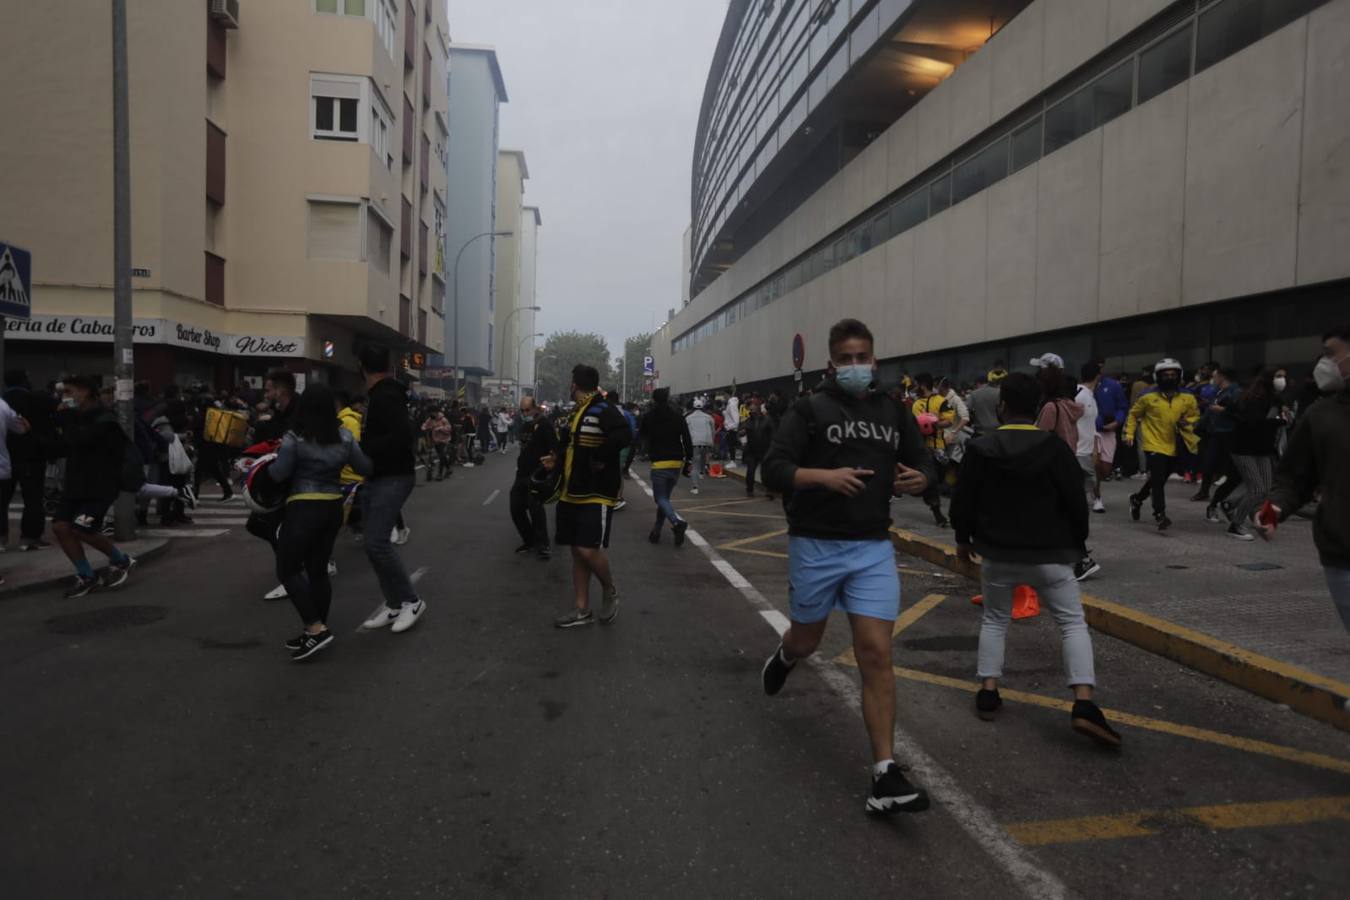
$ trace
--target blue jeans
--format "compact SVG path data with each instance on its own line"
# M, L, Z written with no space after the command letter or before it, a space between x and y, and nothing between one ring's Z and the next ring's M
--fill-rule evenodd
M674 509L670 499L672 493L678 481L680 469L652 469L650 473L654 498L657 506L657 514L656 527L660 528L664 521L669 521L673 526L682 521Z
M397 550L391 543L391 533L399 519L403 505L411 494L414 486L415 475L399 475L368 479L362 486L360 494L363 504L365 550L379 582L386 606L392 609L416 602L417 596Z

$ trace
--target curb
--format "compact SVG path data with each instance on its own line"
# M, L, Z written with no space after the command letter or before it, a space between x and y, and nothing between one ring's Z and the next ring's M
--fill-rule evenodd
M1087 622L1092 628L1147 651L1182 664L1345 731L1350 730L1350 685L1254 652L1209 635L1102 598L1083 593L1082 602ZM955 547L893 527L890 539L897 550L978 582L980 578L980 566L957 559ZM744 474L738 469L726 469L728 476L744 481Z
M8 598L29 594L59 586L71 580L72 572L66 572L60 575L10 587L0 585L0 603ZM168 538L160 538L158 544L150 546L135 556L138 563L145 563L163 554L172 540ZM59 553L59 548L51 548Z

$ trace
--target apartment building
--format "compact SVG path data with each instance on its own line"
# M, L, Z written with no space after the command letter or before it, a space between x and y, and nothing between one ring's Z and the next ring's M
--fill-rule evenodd
M515 403L520 397L520 356L528 352L532 362L536 304L534 269L538 227L541 220L538 209L524 204L525 183L530 176L524 151L503 148L498 155L496 182L496 219L498 230L511 233L496 238L493 315L494 376L483 381L492 402Z
M305 380L355 383L355 348L362 340L384 343L415 362L442 348L446 273L440 245L446 219L447 67L448 29L444 4L429 0L139 0L128 4L133 282L136 376L155 385L205 383L220 387L258 380L270 367L286 367ZM1 68L10 75L0 106L8 122L24 122L25 142L7 141L1 180L0 235L34 252L33 320L8 325L7 363L27 367L38 380L80 370L108 375L112 368L112 195L111 42L106 2L68 0L58 4L20 4L7 13Z

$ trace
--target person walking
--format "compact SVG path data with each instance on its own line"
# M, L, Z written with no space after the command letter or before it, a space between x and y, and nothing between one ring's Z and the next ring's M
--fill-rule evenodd
M1105 361L1100 359L1096 361L1098 374L1094 389L1094 397L1098 410L1097 429L1098 483L1115 472L1117 444L1128 410L1124 388L1119 381L1105 374ZM1104 503L1094 502L1093 512L1105 513Z
M1073 448L1084 479L1084 494L1093 511L1105 512L1105 507L1101 499L1097 433L1098 409L1095 397L1096 380L1100 374L1100 368L1094 361L1083 365L1080 370L1080 378L1073 402L1082 411L1076 422L1076 443ZM1101 572L1101 566L1093 558L1085 543L1081 549L1081 557L1074 565L1074 575L1077 580L1082 581Z
M797 402L781 421L764 464L765 484L788 497L790 626L761 670L764 693L778 695L796 664L816 651L834 607L847 612L862 682L862 712L872 751L873 769L865 810L872 815L922 811L930 806L926 792L911 783L895 760L895 681L892 659L892 635L900 604L900 584L889 534L889 502L894 493L921 494L936 473L911 413L887 395L875 390L876 364L872 332L859 320L843 319L831 327L828 338L829 374L818 392Z
M265 381L264 400L266 416L259 416L254 427L253 443L262 443L281 440L288 430L297 405L295 390L296 382L294 375L287 371L278 369L268 373ZM276 539L285 507L277 512L266 514L251 511L245 523L245 531L266 542L275 554ZM285 599L287 595L285 586L280 584L264 594L263 599L269 601ZM146 416L152 415L153 409Z
M138 562L101 533L103 522L121 487L127 440L115 414L100 403L97 379L89 375L76 375L64 381L62 407L54 419L58 434L54 453L66 459L62 496L52 519L53 536L76 570L75 581L65 595L68 599L82 597L96 589L121 587L127 580ZM109 564L106 576L96 574L85 554L86 545L106 555Z
M341 529L343 517L342 474L348 467L360 476L371 473L371 463L350 431L338 425L336 397L326 384L316 383L309 385L300 398L293 419L274 460L263 474L280 484L289 483L285 515L277 537L276 558L277 573L305 628L300 635L284 643L294 661L303 661L329 647L335 638L327 627L332 591L328 568L336 538Z
M480 408L477 416L478 440L481 453L486 456L493 448L492 436L494 416L485 402Z
M596 619L605 624L612 623L618 614L619 598L605 551L609 544L613 508L622 497L622 479L619 462L620 450L633 439L627 422L616 406L599 395L599 374L595 368L580 363L572 369L570 394L576 406L558 452L541 457L541 465L549 472L561 465L561 493L556 509L555 542L571 547L574 608L554 621L554 626L563 629L591 624ZM589 587L592 576L601 584L602 602L598 617L590 610Z
M519 451L515 478L509 496L511 518L521 538L521 545L514 551L519 554L532 553L545 562L551 558L551 552L546 511L543 502L531 488L532 478L541 465L543 457L556 453L558 444L556 434L550 423L542 416L533 396L526 395L520 399Z
M739 435L741 427L740 400L734 387L726 403L723 413L723 421L725 456L728 469L735 469L737 452L739 448Z
M1314 518L1313 538L1334 604L1346 630L1350 633L1350 323L1324 335L1324 353L1312 372L1317 387L1325 396L1308 407L1299 418L1277 471L1274 486L1258 520L1262 537L1271 540L1278 525L1299 510L1320 487L1322 496Z
M1172 523L1166 513L1165 487L1173 468L1179 438L1192 455L1198 450L1198 441L1194 428L1199 416L1196 399L1192 394L1181 391L1182 365L1174 359L1166 358L1156 364L1154 370L1157 390L1142 393L1132 406L1126 420L1124 439L1127 446L1134 446L1136 438L1145 456L1145 469L1149 478L1140 491L1130 496L1131 518L1139 521L1143 502L1151 497L1153 514L1158 530L1166 530Z
M436 459L436 471L428 474L430 479L443 480L452 473L450 458L450 444L453 430L450 421L440 407L433 410L422 425L422 431L429 436Z
M1206 520L1213 523L1222 523L1225 519L1219 514L1220 505L1243 482L1232 458L1236 420L1234 412L1242 393L1235 370L1215 365L1210 383L1214 390L1197 426L1197 432L1203 432L1202 453L1204 460L1200 490L1191 500L1207 501ZM1224 480L1218 490L1211 494L1214 483L1220 479Z
M682 546L689 523L674 510L671 497L682 471L689 473L693 468L695 453L687 421L669 403L669 388L658 388L653 393L653 406L639 420L638 432L648 449L653 497L657 507L655 523L648 536L649 543L659 544L664 523L670 522L675 546Z
M972 426L975 436L980 437L994 432L999 426L997 411L999 403L999 382L1006 376L991 372L989 376L980 376L977 380L977 387L971 394L967 401Z
M966 453L950 508L959 559L980 563L983 601L977 668L981 686L975 698L976 711L981 719L993 720L1001 707L997 681L1003 677L1006 634L1010 623L1014 589L1020 585L1031 585L1050 608L1060 631L1067 681L1074 698L1070 727L1102 744L1116 748L1122 742L1093 700L1095 676L1092 646L1073 566L1088 535L1088 510L1081 466L1070 446L1033 423L1042 388L1028 375L1013 373L1000 386L1000 430L972 442Z
M948 527L949 521L942 511L941 502L942 483L949 464L945 434L956 419L956 412L942 395L934 392L933 376L925 371L914 376L914 389L917 395L911 409L919 425L923 441L933 462L935 477L930 480L922 496L922 500L930 509L937 527L942 528Z
M692 484L690 494L698 495L700 491L700 482L703 475L707 472L715 438L716 427L713 417L706 412L702 398L694 398L693 409L685 418L688 430L693 446L693 457L691 471Z
M1278 415L1278 402L1270 373L1262 372L1254 376L1246 389L1235 400L1227 399L1222 402L1223 411L1230 415L1234 423L1230 445L1233 475L1214 492L1212 506L1225 509L1229 523L1227 534L1236 540L1251 541L1255 536L1249 526L1254 515L1267 498L1273 485L1276 457L1276 438L1282 423ZM1226 501L1238 484L1245 488L1237 504L1230 506Z
M48 452L53 439L52 421L53 405L49 396L33 391L27 372L15 369L6 372L3 399L29 426L27 431L15 431L7 433L7 447L10 459L11 477L0 484L0 547L9 544L9 508L15 494L20 492L22 499L19 535L22 549L26 551L38 550L51 546L43 537L46 521L44 502L44 486Z
M499 453L504 456L508 451L508 439L512 423L511 416L503 406L494 417L494 426Z
M747 416L740 424L745 437L743 460L745 472L746 496L752 498L755 494L755 479L760 466L771 446L774 430L773 422L767 414L758 396L751 398Z
M371 462L371 471L361 490L365 528L364 544L367 556L379 582L384 601L362 624L365 629L376 629L391 625L391 632L401 633L413 627L426 610L426 603L417 594L400 557L391 540L415 483L415 434L409 414L406 387L393 377L389 348L366 343L357 354L367 389L367 410L362 429L361 447ZM398 532L404 536L409 529L402 528Z

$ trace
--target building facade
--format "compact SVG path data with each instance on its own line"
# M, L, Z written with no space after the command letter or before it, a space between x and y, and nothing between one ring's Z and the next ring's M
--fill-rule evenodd
M493 376L490 380L492 398L509 403L518 400L515 376L517 365L517 343L521 335L533 333L523 330L522 318L534 314L525 307L534 305L532 297L523 291L524 227L525 217L524 192L529 173L524 151L512 149L499 150L496 177L496 217L499 230L511 234L499 236L496 241L493 335Z
M922 369L966 380L1000 358L1015 367L1040 352L1056 351L1074 364L1101 356L1110 370L1132 371L1166 354L1193 366L1210 358L1245 369L1258 364L1310 366L1324 331L1350 307L1350 50L1350 0L1041 0L1006 2L912 0L766 4L732 2L708 82L693 159L690 300L653 340L662 382L680 391L791 383L793 339L803 335L809 378L825 364L827 327L843 315L861 318L875 330L885 379Z
M542 216L538 207L524 206L522 212L519 234L520 284L521 310L516 319L514 344L514 366L509 372L516 387L516 397L535 393L536 345L541 335L538 330L537 311L528 307L540 306L537 291L539 230L542 225Z
M170 382L228 385L259 379L270 367L287 367L306 379L355 382L355 346L370 340L410 354L439 351L444 337L437 320L445 285L429 235L445 199L444 170L429 161L446 140L446 23L444 6L431 0L283 0L218 4L205 0L148 0L128 4L133 288L136 375L157 387ZM34 318L7 327L7 362L28 368L37 380L79 370L108 375L112 369L112 130L110 98L111 47L106 3L79 0L61 4L21 4L6 17L4 66L14 74L0 104L9 121L25 121L25 147L5 156L0 234L34 252Z
M460 384L468 383L470 399L476 398L481 377L493 373L495 343L494 338L495 279L497 238L492 232L511 229L497 222L497 163L499 143L499 108L508 98L495 52L491 47L451 44L448 88L450 120L453 124L446 163L448 203L445 246L450 268L452 307L445 318L444 365L452 370L458 360Z

